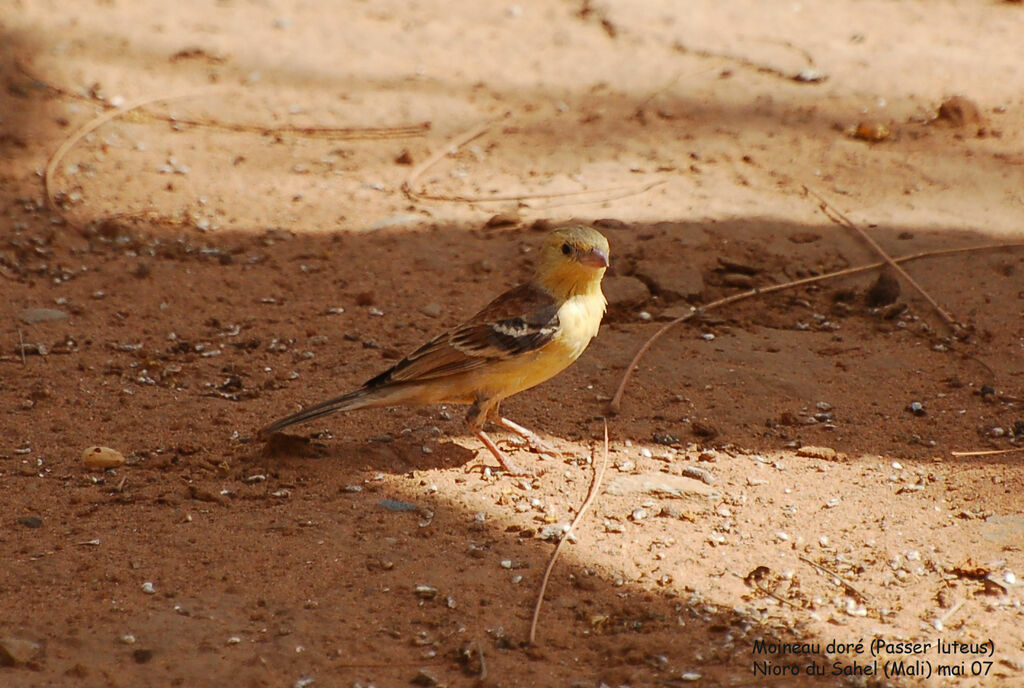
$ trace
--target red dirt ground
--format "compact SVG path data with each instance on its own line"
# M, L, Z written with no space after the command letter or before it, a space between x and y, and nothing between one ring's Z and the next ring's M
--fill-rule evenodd
M602 489L554 566L534 645L526 642L541 578L555 545L549 535L574 517L602 460L603 416L634 352L665 321L722 297L879 260L862 238L827 219L803 185L827 198L893 255L1024 242L1024 81L1020 3L840 1L823 5L693 2L684 17L670 1L637 3L307 2L61 3L19 0L0 14L0 423L0 686L946 686L1017 686L1024 680L1022 454L952 455L953 450L1018 450L1024 437L1024 251L1018 246L924 257L903 265L961 326L956 333L905 280L879 280L878 269L740 300L669 331L641 361L609 426L610 448ZM572 369L502 406L508 416L539 431L563 453L544 457L502 439L515 460L545 470L536 479L501 475L462 424L460 408L388 409L326 418L268 446L254 439L257 428L308 403L350 389L529 274L544 228L573 220L594 223L610 238L613 264L605 284L612 304L599 337ZM81 455L92 444L113 447L128 458L119 469L89 470ZM71 139L111 104L129 106L154 100ZM314 127L401 127L408 131L341 132ZM951 95L967 98L951 116L937 117ZM42 178L64 141L51 175L52 208ZM449 154L451 142L474 130L480 134Z

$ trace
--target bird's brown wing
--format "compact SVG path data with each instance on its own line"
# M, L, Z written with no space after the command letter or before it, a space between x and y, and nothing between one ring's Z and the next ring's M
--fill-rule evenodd
M429 341L391 368L368 381L363 387L370 388L393 383L428 380L471 371L494 361L507 359L542 348L553 340L559 328L558 309L560 304L546 291L533 284L523 284L502 294L462 325Z

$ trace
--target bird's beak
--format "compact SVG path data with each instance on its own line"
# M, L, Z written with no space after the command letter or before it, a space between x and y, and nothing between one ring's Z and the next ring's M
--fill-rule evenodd
M610 265L608 253L600 247L595 247L589 251L579 255L578 261L583 265L594 268L606 268Z

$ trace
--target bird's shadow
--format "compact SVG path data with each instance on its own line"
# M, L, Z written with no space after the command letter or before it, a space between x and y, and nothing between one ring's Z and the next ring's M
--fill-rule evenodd
M255 457L265 462L286 463L302 459L331 460L355 470L368 470L400 474L418 470L463 468L468 471L482 459L481 453L449 440L425 442L412 438L377 440L343 440L320 434L309 436L276 433L268 438L257 451Z

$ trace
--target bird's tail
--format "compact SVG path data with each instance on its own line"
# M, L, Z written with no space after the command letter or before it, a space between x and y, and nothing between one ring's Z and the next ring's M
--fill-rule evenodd
M390 404L400 400L394 399L396 390L392 390L376 389L363 387L352 392L318 403L293 414L275 421L262 429L259 434L263 437L267 437L288 427L307 422L334 413L356 409Z

